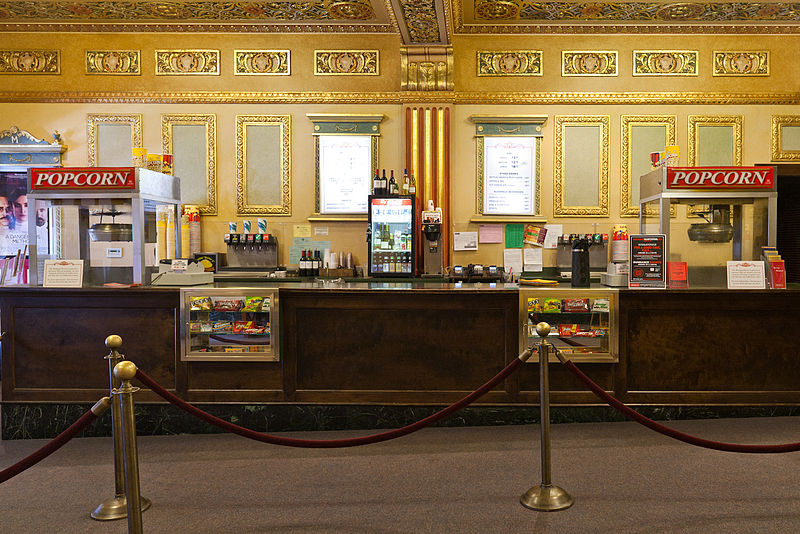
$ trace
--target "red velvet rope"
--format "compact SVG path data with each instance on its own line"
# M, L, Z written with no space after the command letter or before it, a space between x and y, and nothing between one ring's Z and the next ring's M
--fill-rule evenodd
M403 436L428 426L452 414L478 399L515 371L524 362L516 357L512 362L486 383L454 404L416 422L400 428L372 435L351 438L332 440L311 440L291 438L272 435L247 429L216 417L186 402L162 387L151 378L140 370L136 371L136 378L154 392L172 404L201 419L210 424L232 433L258 441L271 444L295 447L318 448L333 448L348 447L382 442Z
M694 445L701 447L728 452L751 453L776 453L795 452L800 450L800 443L792 443L773 445L734 444L709 440L690 435L667 427L635 411L605 391L581 371L577 367L571 360L564 363L568 370L601 399L630 419L666 436Z
M98 417L91 409L84 414L67 429L42 447L22 460L0 472L0 484L1 484L39 462L60 448L74 437Z

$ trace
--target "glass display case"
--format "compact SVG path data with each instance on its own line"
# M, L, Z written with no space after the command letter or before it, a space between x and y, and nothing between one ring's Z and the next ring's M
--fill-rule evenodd
M181 310L182 342L181 360L186 361L279 361L278 324L278 289L260 288L207 289L181 289Z
M617 329L618 307L618 292L611 290L574 289L520 289L521 349L539 343L540 339L535 328L539 322L547 322L552 329L546 339L570 359L577 362L618 362L618 334ZM538 353L535 352L528 362L538 362ZM551 361L558 361L554 354L550 356Z

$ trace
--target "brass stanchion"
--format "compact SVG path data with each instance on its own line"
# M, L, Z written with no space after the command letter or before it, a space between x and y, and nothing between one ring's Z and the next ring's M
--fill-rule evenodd
M541 339L538 349L540 372L540 408L541 442L541 464L542 484L531 488L520 497L521 504L530 509L538 511L556 511L568 508L574 503L574 499L563 489L551 484L549 393L549 377L548 366L550 347L545 338L551 330L549 323L541 322L536 325L536 330Z
M137 369L133 362L123 361L114 366L114 376L121 381L121 386L114 394L121 397L122 429L124 458L124 466L128 527L129 534L142 534L142 507L138 463L138 455L136 439L136 430L133 395L139 388L131 385L131 381L135 376Z
M90 515L94 519L102 521L122 519L127 516L127 506L125 490L121 407L119 395L112 395L112 435L114 446L114 465L115 495L102 502ZM117 391L120 386L120 380L114 376L114 367L126 357L117 351L122 345L122 338L117 335L110 335L105 340L105 345L111 352L104 358L108 360L109 372L110 391ZM141 497L142 511L146 510L150 507L151 503L147 498Z

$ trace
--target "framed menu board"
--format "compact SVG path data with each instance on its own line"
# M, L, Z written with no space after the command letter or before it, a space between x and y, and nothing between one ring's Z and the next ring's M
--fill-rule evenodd
M535 137L521 136L506 137L488 136L484 138L483 193L483 215L535 215L536 174L535 169L537 143Z
M319 172L319 213L324 214L358 213L367 214L367 198L371 191L372 162L372 135L324 135L318 136Z

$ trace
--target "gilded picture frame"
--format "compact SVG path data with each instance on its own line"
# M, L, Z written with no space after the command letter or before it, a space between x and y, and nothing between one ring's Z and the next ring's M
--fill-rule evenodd
M291 216L291 115L236 115L237 215L260 215ZM271 159L277 162L276 176L267 177L273 184L255 184L254 169L248 165L248 128L268 128L262 132L268 132L277 138L275 146L263 148L260 152L269 154ZM265 188L273 190L278 201L271 203L248 202L248 188L261 190ZM255 150L253 142L251 138L251 147ZM252 130L251 137L256 132Z
M664 143L659 147L653 146L654 151L662 151L666 145L676 145L676 128L677 118L673 115L622 115L621 120L621 132L622 146L621 150L620 217L639 217L639 211L638 198L633 198L633 194L636 189L636 184L640 176L639 172L633 172L642 166L640 161L639 165L634 164L634 158L644 158L645 165L650 164L646 154L633 154L632 152L637 141L634 137L635 126L645 126L660 127L664 129ZM644 168L649 169L649 165ZM671 211L675 211L673 206Z
M796 128L800 131L800 115L781 115L772 117L771 140L771 161L796 161L800 160L800 141L797 149L790 149L784 148L784 128Z
M191 199L187 204L197 207L202 215L217 215L216 144L216 114L162 114L162 147L163 153L172 154L174 159L173 168L173 173L181 179L181 197ZM185 129L192 132L193 136L205 144L205 153L198 156L198 146L194 143L185 142L187 146L177 146L175 132L177 128ZM192 179L193 174L205 177L204 183L193 184ZM199 172L182 172L183 168L199 169ZM201 129L198 136L196 128Z
M92 166L96 166L101 165L100 158L101 131L104 125L117 125L122 126L127 125L130 130L130 148L142 146L142 114L87 114L88 163ZM126 155L119 155L120 160L127 158L129 164L132 164L132 152L128 151Z
M610 116L573 115L571 116L556 116L555 127L555 166L554 189L554 215L572 217L599 216L609 216L609 126ZM572 205L567 203L567 187L594 187L594 184L588 181L583 184L568 184L567 152L579 150L585 153L585 147L568 147L567 130L571 128L583 128L585 127L597 129L597 162L588 162L587 168L591 167L596 169L597 203L593 205L588 204Z

